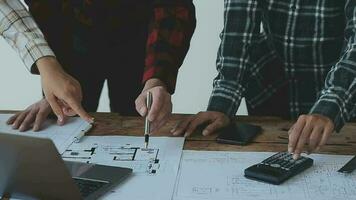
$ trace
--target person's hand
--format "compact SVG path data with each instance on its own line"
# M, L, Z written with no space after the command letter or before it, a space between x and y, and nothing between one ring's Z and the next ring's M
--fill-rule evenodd
M168 92L164 83L158 79L149 79L146 83L144 88L141 93L138 97L135 102L137 112L144 118L147 114L148 119L151 123L151 128L150 133L160 128L168 121L172 111L172 107L171 96ZM152 92L152 103L150 111L148 113L148 109L146 105L147 92Z
M32 128L33 128L33 131L38 131L40 130L42 125L52 111L52 110L49 104L46 100L47 99L43 99L28 107L26 110L19 112L8 119L7 124L12 126L13 129L19 129L20 132L26 131ZM63 125L65 122L65 120L61 120L60 122L58 119L58 125Z
M297 122L293 125L289 131L289 140L288 149L289 153L293 153L293 158L298 159L301 153L306 150L307 153L310 153L314 151L318 151L323 145L325 145L330 136L334 130L334 125L332 121L327 117L320 115L314 114L309 115L302 115L298 118Z
M199 113L195 115L190 117L183 121L178 123L171 131L171 133L175 136L182 135L183 133L185 137L186 137L190 136L197 128L199 126L204 124L208 124L204 129L202 133L205 137L211 134L216 132L218 130L227 126L230 122L230 120L228 116L223 113L219 112L211 111L207 111L205 112L199 112Z
M93 123L93 118L85 111L81 105L82 95L81 88L79 82L72 77L63 70L61 66L58 62L54 57L44 57L39 59L36 63L40 72L42 85L44 93L48 102L53 110L54 114L57 116L59 121L63 121L66 114L72 116L78 114L81 118L90 123Z

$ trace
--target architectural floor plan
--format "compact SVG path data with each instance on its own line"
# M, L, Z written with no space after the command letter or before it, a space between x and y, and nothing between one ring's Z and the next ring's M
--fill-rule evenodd
M90 163L94 163L111 162L111 165L114 165L133 168L135 173L147 173L152 175L157 173L160 167L159 150L158 148L149 148L145 149L137 146L132 146L128 144L121 146L99 145L98 143L91 144L93 145L74 144L69 148L62 154L62 158L66 160L73 161Z
M80 143L73 143L62 155L63 159L72 161L92 163L114 166L128 167L133 169L133 175L123 184L104 197L104 199L127 200L157 199L168 200L172 198L176 178L178 173L178 169L184 142L184 138L162 137L151 137L148 149L143 148L144 141L143 137L119 136L91 136L89 137L84 137Z

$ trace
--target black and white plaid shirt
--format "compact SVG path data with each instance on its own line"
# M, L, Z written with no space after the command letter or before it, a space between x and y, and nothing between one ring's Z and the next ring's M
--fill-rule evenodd
M20 56L22 60L26 66L30 71L35 62L40 58L46 56L54 56L53 52L50 48L45 39L45 38L30 14L24 6L19 0L0 0L0 35L4 37L5 39Z
M295 118L304 113L322 114L333 120L337 131L341 128L346 121L354 117L356 97L356 0L225 0L225 25L221 35L221 45L218 52L217 67L219 73L214 82L214 88L207 110L223 112L230 116L235 115L242 97L246 98L247 103L252 107L257 106L270 98L280 88L287 85L288 90L289 108L290 117ZM267 63L281 63L281 66L272 66Z

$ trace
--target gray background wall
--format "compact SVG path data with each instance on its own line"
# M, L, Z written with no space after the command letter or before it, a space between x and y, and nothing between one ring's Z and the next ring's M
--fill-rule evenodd
M219 35L223 27L223 0L194 0L197 14L197 28L192 40L191 47L184 63L179 72L176 91L173 97L173 103L174 105L173 112L178 113L195 113L206 109L209 98L212 88L212 81L217 72L215 66L216 55L220 40ZM41 98L40 81L39 76L31 75L26 69L17 55L1 37L0 45L0 110L20 110L25 108L29 105ZM109 101L107 93L107 88L105 85L101 97L98 111L103 112L109 112ZM244 102L237 113L239 114L247 114Z

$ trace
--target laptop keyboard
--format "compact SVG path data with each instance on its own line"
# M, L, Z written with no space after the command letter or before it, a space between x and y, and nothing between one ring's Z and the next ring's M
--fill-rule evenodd
M78 187L83 198L85 198L87 197L94 192L98 191L100 189L104 186L108 184L109 184L109 182L94 180L78 178L73 178L75 182Z

